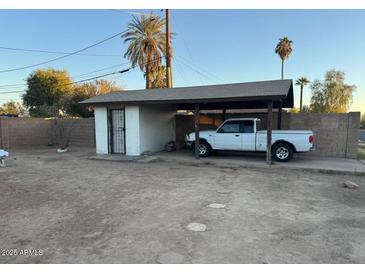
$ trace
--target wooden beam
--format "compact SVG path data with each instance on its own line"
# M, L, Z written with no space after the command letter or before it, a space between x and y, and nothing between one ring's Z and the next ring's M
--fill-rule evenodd
M226 109L223 109L222 112L222 124L226 119Z
M277 127L280 131L282 127L282 104L280 101L278 111L278 118L277 125L278 125Z
M200 125L199 116L200 109L199 104L196 104L195 107L194 115L195 121L194 126L195 124L195 158L198 159L199 159L199 135Z
M272 164L271 155L271 151L272 133L272 127L273 115L272 111L273 107L273 101L269 101L268 103L268 107L267 126L267 143L266 158L267 164L270 165Z

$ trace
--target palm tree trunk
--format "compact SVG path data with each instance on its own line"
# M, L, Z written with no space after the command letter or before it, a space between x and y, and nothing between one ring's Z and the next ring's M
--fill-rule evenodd
M146 64L146 89L150 89L151 87L151 82L150 78L151 70L151 60L150 55L151 54L147 53Z
M284 77L284 59L282 59L281 70L281 78L283 81Z
M301 85L300 88L301 88L300 91L300 112L302 112L302 104L303 90L303 85Z
M150 87L149 77L150 71L150 66L148 62L146 65L146 89L149 89Z

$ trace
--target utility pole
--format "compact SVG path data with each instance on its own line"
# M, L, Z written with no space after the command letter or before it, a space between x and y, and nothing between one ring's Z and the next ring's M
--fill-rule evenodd
M165 10L166 14L165 16L166 24L166 80L167 88L172 88L173 86L172 76L171 59L170 37L170 30L169 21L170 14L169 9L167 9Z

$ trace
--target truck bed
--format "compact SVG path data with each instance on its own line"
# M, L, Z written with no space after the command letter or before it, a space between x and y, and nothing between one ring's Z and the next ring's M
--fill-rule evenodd
M272 134L312 134L312 131L306 130L272 130ZM259 130L258 132L257 130L257 134L267 134L267 130Z
M312 143L309 142L309 138L314 132L307 130L272 130L272 142L273 144L278 141L283 140L293 145L295 152L306 152L312 150ZM267 130L261 130L256 132L256 151L265 151L267 146Z

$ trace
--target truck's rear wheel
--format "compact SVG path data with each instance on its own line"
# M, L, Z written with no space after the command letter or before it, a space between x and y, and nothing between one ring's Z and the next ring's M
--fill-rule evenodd
M272 146L272 155L275 160L275 161L282 162L287 162L291 160L293 156L293 150L292 146L286 143L278 143Z
M199 144L199 156L202 157L208 157L211 151L211 148L209 144L205 141L200 141Z

